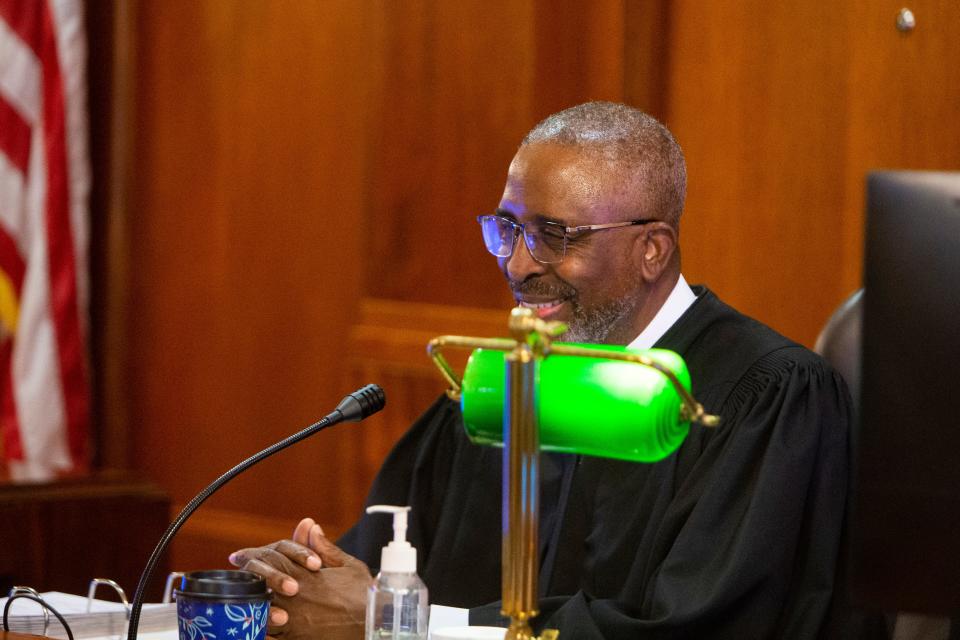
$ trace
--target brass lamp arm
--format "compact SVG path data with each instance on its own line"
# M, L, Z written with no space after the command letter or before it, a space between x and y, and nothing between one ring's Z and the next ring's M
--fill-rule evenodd
M430 340L427 346L427 352L449 385L446 394L450 399L456 401L460 400L462 385L461 379L449 364L442 353L442 349L448 346L472 349L481 348L503 351L512 351L517 345L517 341L507 338L479 338L447 335L437 337Z

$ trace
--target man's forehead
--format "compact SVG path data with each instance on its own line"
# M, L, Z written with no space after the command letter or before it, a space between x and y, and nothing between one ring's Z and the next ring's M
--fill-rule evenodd
M500 208L518 217L540 217L574 223L604 222L609 217L623 216L619 212L626 203L624 199L627 184L616 167L596 152L577 146L538 143L522 147L511 162Z

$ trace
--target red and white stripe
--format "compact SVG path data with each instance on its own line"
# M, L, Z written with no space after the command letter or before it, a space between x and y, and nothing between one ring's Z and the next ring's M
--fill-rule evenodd
M0 269L16 291L15 326L0 327L0 432L8 467L15 478L44 479L84 469L88 465L90 405L86 343L89 292L87 274L89 172L87 142L85 69L86 57L81 0L0 0Z

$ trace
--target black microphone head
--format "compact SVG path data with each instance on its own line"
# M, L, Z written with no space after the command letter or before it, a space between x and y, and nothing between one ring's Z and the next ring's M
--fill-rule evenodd
M385 393L379 385L373 384L368 384L345 397L336 408L347 422L358 422L379 411L385 406Z

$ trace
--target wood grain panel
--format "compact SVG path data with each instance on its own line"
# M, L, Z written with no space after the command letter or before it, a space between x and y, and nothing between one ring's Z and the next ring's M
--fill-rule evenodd
M431 2L423 1L378 4L380 27L375 30L375 45L382 53L377 63L378 78L367 158L367 192L368 227L364 239L365 269L364 294L373 297L493 306L503 303L505 293L479 284L497 277L496 265L484 251L474 217L496 206L509 160L529 118L534 63L531 36L533 10L530 3Z
M822 7L801 3L715 3L681 2L672 4L670 95L666 118L685 151L688 165L688 199L681 230L684 270L689 281L707 283L727 301L795 339L811 345L821 324L845 291L837 270L844 248L838 222L846 161L843 151L848 94L844 72L849 59L843 15L823 21Z
M426 345L433 337L449 334L486 337L507 335L508 308L497 310L405 302L393 300L365 298L361 303L359 320L351 332L351 367L356 385L376 380L387 392L387 409L367 420L357 431L359 436L355 443L354 459L360 461L354 470L354 483L345 483L343 490L352 491L351 499L361 504L371 480L389 451L409 426L445 389L445 383L426 353ZM462 371L469 352L465 350L449 350L444 353L457 371Z
M578 0L542 0L535 5L533 51L535 59L534 74L532 78L533 93L536 100L532 114L535 120L526 124L523 133L530 129L537 121L552 113L588 100L623 100L626 0L603 0L586 4Z
M254 469L203 507L176 546L179 564L222 565L224 547L237 543L243 517L265 518L246 527L253 533L276 533L303 515L312 515L336 531L354 518L379 460L407 425L443 388L423 356L409 350L434 326L460 331L467 314L437 305L506 308L511 301L493 259L484 252L473 217L497 202L508 163L523 132L552 110L590 98L621 99L623 82L623 1L607 0L588 7L578 3L395 2L253 3L135 2L125 11L116 43L136 42L124 76L113 71L113 90L136 98L114 103L110 121L122 140L99 163L111 196L101 250L104 332L98 359L105 363L101 421L114 435L103 461L134 466L153 477L181 503L235 462L316 419L354 385L376 380L389 389L390 409L369 425L333 430ZM393 332L385 344L362 334L364 327ZM434 303L398 311L385 299ZM126 121L135 135L116 127Z
M960 21L960 4L946 0L924 0L908 3L917 20L917 29L903 34L895 28L895 19L903 4L886 0L853 2L850 23L851 60L846 81L854 98L849 102L845 151L848 161L843 202L842 228L843 246L848 253L843 261L842 283L849 289L861 282L862 246L865 199L864 173L874 169L960 170L960 39L956 36Z
M626 0L624 7L624 58L623 62L624 100L661 120L666 117L669 78L671 66L670 27L671 22L670 0Z
M94 434L94 465L98 468L129 469L133 438L128 428L131 416L124 381L129 372L128 336L130 307L127 297L133 253L129 243L127 214L134 167L134 122L136 105L136 2L99 2L86 5L86 24L88 35L88 56L90 143L90 159L93 177L90 204L91 351L94 355L93 378L93 420L97 427Z
M303 3L292 13L283 3L143 2L137 8L138 77L136 165L128 214L130 245L128 373L123 388L130 406L134 462L183 502L235 462L321 417L334 406L348 387L342 366L351 310L355 308L360 285L360 239L355 230L362 217L362 156L354 151L365 147L366 12L352 2ZM339 454L351 435L333 431L251 471L209 502L211 507L295 519L306 511L339 522L348 508L337 491L318 491L318 487L334 486L350 461Z
M421 1L379 4L372 44L383 53L377 62L375 103L367 159L368 226L363 240L366 259L364 293L370 297L495 308L510 304L505 288L490 285L500 279L495 263L482 247L475 217L497 206L510 160L524 134L541 118L563 107L589 99L623 99L623 2L611 0L584 5L578 2L435 2Z
M892 2L863 2L833 6L827 18L819 6L802 3L718 3L679 2L671 4L669 97L665 116L685 150L689 169L688 204L682 231L685 270L690 280L706 282L732 304L810 346L829 313L850 292L861 285L864 173L878 166L907 168L958 167L958 86L956 72L960 56L954 31L960 10L955 3L933 0L910 5L920 18L920 27L912 34L900 34L893 25L900 6Z

